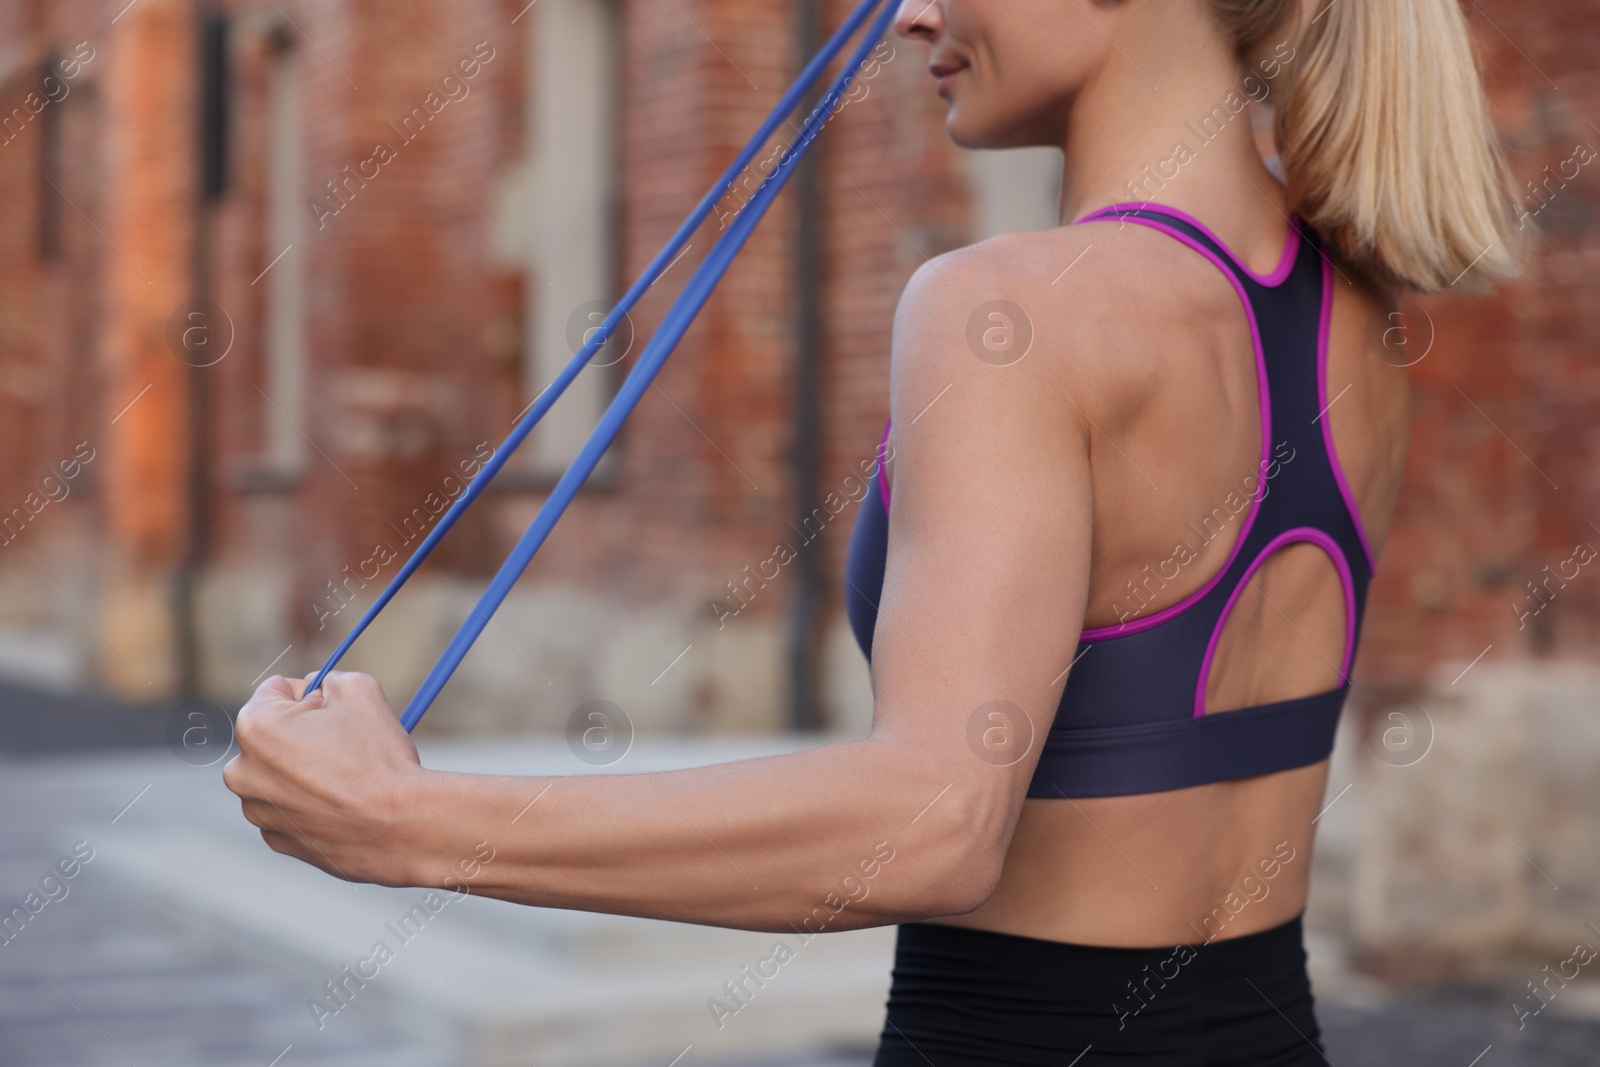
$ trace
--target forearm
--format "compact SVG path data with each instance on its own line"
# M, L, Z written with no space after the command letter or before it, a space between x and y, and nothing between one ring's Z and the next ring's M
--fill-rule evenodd
M971 910L987 896L998 873L999 849L1011 817L983 790L940 771L941 762L880 739L821 747L793 754L674 772L546 778L501 777L426 771L396 825L397 845L415 857L414 881L449 888L467 882L472 892L521 903L771 931L842 929L881 925ZM488 854L481 842L493 850L493 860L469 865L475 876L464 879L462 861Z

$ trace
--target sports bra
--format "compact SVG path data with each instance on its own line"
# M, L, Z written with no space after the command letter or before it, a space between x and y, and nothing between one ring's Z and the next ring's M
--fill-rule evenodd
M1170 207L1116 203L1078 221L1120 220L1166 233L1212 262L1236 288L1249 322L1255 352L1261 420L1261 466L1253 487L1229 496L1237 503L1217 510L1240 528L1227 562L1200 589L1168 608L1083 631L1052 726L1045 737L1027 796L1072 798L1154 792L1291 769L1328 758L1345 698L1374 562L1351 490L1334 453L1325 386L1333 272L1315 231L1293 218L1281 263L1267 276L1252 272L1201 222ZM1346 627L1340 686L1312 695L1208 714L1204 708L1207 678L1228 615L1257 569L1277 550L1300 541L1318 545L1333 562L1343 587ZM890 427L886 425L878 468L856 518L846 562L846 610L855 635L869 661L886 560L890 497L881 462Z

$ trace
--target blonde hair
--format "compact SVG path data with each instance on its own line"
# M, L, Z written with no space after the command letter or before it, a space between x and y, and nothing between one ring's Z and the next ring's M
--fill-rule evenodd
M1276 105L1275 133L1291 208L1327 238L1350 264L1388 287L1430 293L1450 288L1479 289L1517 274L1520 250L1513 187L1492 126L1459 0L1314 0L1317 11L1300 36L1286 91ZM1301 0L1211 0L1213 9L1243 57L1254 54L1274 31L1297 24Z

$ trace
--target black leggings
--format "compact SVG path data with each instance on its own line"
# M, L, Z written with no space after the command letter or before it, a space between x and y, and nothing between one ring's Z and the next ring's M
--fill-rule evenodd
M1321 1067L1326 1063L1305 965L1300 915L1282 925L1253 934L1174 948L1121 948L1081 945L930 923L913 923L900 926L887 1017L873 1067L996 1067L1000 1065L1156 1067Z

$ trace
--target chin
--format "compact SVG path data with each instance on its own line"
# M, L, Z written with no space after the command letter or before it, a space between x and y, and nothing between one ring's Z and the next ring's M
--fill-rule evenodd
M959 100L952 100L946 118L947 135L954 144L964 149L984 149L997 147L995 123L984 121L973 113L973 108Z
M946 127L948 138L957 146L966 149L1000 149L1024 147L1042 143L1052 143L1030 135L1022 125L1015 123L977 120L969 111L964 115L960 104L953 104L947 114Z
M989 147L989 145L965 132L959 123L952 114L947 120L946 124L947 134L951 142L962 149L981 149Z

